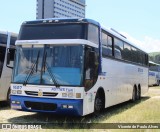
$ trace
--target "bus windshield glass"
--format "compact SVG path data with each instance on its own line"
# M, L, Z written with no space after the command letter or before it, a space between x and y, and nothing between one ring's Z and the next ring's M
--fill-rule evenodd
M19 35L18 41L19 40L29 40L46 39L84 39L85 35L85 24L77 24L79 23L71 24L55 24L51 23L47 24L43 23L45 24L39 24L33 25L35 24L22 25Z
M27 47L17 46L16 62L16 66L14 68L14 72L12 80L13 83L29 84L46 85L57 85L62 86L60 85L69 86L80 86L82 85L83 75L83 47L82 45L72 46L62 46L46 45L44 46L40 45L40 46L33 47L35 46Z

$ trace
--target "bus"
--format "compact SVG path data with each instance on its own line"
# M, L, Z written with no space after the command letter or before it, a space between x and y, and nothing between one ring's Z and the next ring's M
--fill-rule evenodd
M13 33L5 31L0 31L0 101L7 101L9 103L10 84L11 80L12 70L9 66L7 67L6 65L7 61L6 63L7 57L7 48L10 48L11 57L10 59L13 64L14 57L15 43L15 42L17 38L17 34L15 33Z
M159 86L160 84L160 64L155 63L151 61L149 61L149 86L154 86L155 85Z
M112 30L101 27L100 23L94 20L88 19L41 19L43 20L27 21L22 24L16 44L16 55L11 84L11 108L16 110L32 112L37 112L80 116L84 116L91 113L98 113L105 108L130 100L136 101L140 99L142 95L148 91L148 54L128 41L123 35L117 33Z

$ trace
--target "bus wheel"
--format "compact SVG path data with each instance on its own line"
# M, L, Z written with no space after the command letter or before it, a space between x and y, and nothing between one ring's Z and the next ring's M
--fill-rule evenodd
M132 98L132 102L135 102L137 98L137 90L135 86L133 89Z
M94 108L94 112L97 113L98 113L104 109L105 103L105 98L104 91L103 90L99 90L96 95L95 99Z
M10 87L7 94L7 104L10 105L10 94L11 92Z
M137 100L140 100L141 98L141 90L140 85L137 91Z

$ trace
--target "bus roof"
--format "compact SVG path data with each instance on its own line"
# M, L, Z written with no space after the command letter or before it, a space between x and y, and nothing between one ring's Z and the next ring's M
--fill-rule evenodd
M26 21L22 24L34 24L49 23L84 23L82 22L86 23L90 23L95 25L98 26L100 25L99 22L96 21L91 19L81 18L49 18L45 19L41 19L30 21Z

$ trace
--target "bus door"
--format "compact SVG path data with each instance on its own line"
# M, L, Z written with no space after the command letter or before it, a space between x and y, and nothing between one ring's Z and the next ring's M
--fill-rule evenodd
M83 105L85 106L84 109L85 114L92 112L93 112L94 108L94 100L93 96L95 91L98 90L93 86L96 84L98 76L98 64L99 66L98 57L98 50L96 48L90 47L86 47L85 50L85 70L84 85L86 94L85 95L84 100L85 100Z

